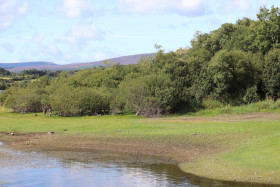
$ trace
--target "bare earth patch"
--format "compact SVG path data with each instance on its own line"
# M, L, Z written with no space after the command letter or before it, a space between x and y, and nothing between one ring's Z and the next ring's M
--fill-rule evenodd
M125 153L145 155L154 156L159 156L164 157L162 158L171 162L185 161L189 161L193 160L199 156L208 152L209 153L213 151L213 149L204 149L207 147L195 147L194 145L190 145L183 147L171 145L168 145L161 143L133 141L116 140L103 138L73 136L69 137L61 135L55 135L51 137L43 136L32 139L32 138L27 139L23 141L10 143L10 146L18 149L35 150L56 150L79 151L103 151L121 153Z
M184 117L173 119L159 119L166 122L178 122L197 123L217 122L232 122L251 121L279 121L280 119L280 114L274 113L251 113L247 114L235 114L237 115L224 114L215 116L207 117Z

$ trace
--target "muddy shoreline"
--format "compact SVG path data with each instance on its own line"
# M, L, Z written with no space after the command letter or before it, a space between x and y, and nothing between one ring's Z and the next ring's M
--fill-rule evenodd
M71 152L76 154L71 155L71 159L77 159L85 161L91 157L88 155L94 155L95 160L102 157L103 161L104 158L120 160L120 159L124 160L128 162L140 162L152 164L178 164L179 162L171 159L166 156L160 155L160 152L153 151L149 152L144 148L140 149L139 145L132 148L131 144L121 144L117 145L116 142L104 142L106 141L91 142L89 146L89 141L87 138L83 138L79 136L71 136L71 138L66 135L62 133L56 133L55 135L51 135L47 132L29 133L21 133L13 132L12 134L9 132L0 132L0 141L4 143L3 147L9 148L20 151L27 151L50 152L60 152L63 157L63 152ZM74 141L69 141L69 138L73 140ZM141 152L145 150L145 153Z
M117 147L113 148L103 143L103 147L84 147L80 146L74 147L65 147L62 149L50 144L40 144L41 141L50 139L57 140L55 136L60 137L64 135L62 134L51 135L47 132L31 133L18 133L0 132L0 142L5 143L1 146L3 147L20 151L25 151L29 152L34 151L34 153L43 153L48 156L51 157L69 160L81 162L86 162L92 160L98 161L99 160L113 162L115 161L120 162L132 163L157 164L168 164L177 165L182 162L173 159L164 155L159 156L153 152L149 154L140 154L135 150L118 150ZM271 187L277 185L273 185L257 183L252 182L248 183L233 181L214 180L186 173L186 175L192 176L200 180L207 180L211 183L215 184L215 181L229 185L252 186L260 186Z
M103 135L99 136L80 134L54 133L56 134L51 135L47 132L27 133L7 132L0 132L0 140L7 143L9 147L20 150L35 151L92 151L107 152L117 154L125 154L147 156L155 157L166 162L176 164L194 161L204 156L220 153L229 150L221 146L205 145L193 143L190 143L186 145L182 142L178 143L175 139L174 141L168 139L166 140L156 141L152 139L142 140L136 139L114 138ZM198 135L191 135L191 138L205 138Z

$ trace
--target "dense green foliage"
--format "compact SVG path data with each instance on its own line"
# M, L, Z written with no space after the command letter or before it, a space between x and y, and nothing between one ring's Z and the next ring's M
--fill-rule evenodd
M62 71L57 71L43 70L32 69L28 70L25 70L19 73L19 75L25 76L25 78L27 77L32 78L36 78L41 77L46 75L49 76L54 77L58 76L61 72Z
M12 87L1 96L1 102L5 102L5 106L16 111L26 112L41 111L45 113L52 110L58 115L67 116L107 114L111 113L134 112L138 115L149 116L158 116L164 113L183 111L191 111L214 104L215 105L234 105L247 104L270 98L276 101L280 96L280 10L274 7L270 10L264 7L257 16L257 21L246 18L239 20L234 24L229 23L223 24L220 28L209 33L203 33L197 32L191 42L192 46L188 49L179 49L175 52L164 53L160 46L157 46L158 51L154 58L141 59L137 65L129 65L109 64L105 67L92 68L76 72L61 72L53 75L49 72L42 72L35 70L24 71L21 75L39 77L34 81Z
M5 90L7 87L7 83L10 82L8 79L4 79L2 78L7 77L11 75L12 74L8 71L0 67L0 90Z
M0 76L5 76L10 75L12 74L8 71L0 67Z
M19 73L12 73L0 67L0 90L5 90L10 87L16 85L24 86L29 82L33 80L37 79L44 76L55 77L60 76L58 75L62 72L60 71L41 70L32 69L30 70L25 70ZM0 99L0 103L2 103L1 97Z

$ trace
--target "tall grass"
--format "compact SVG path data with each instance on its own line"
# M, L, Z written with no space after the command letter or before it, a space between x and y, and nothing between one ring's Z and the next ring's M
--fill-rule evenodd
M222 103L222 102L212 99L207 99L202 102L203 109L195 113L190 113L190 115L200 116L201 115L206 116L210 116L222 114L243 114L257 112L276 112L280 111L280 98L276 101L272 100L273 99L268 99L258 102L245 105L236 106L232 106L228 104L227 105Z

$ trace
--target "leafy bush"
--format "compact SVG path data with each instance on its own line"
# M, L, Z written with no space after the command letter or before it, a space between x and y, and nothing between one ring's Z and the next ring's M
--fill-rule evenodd
M5 100L4 106L11 109L15 112L27 113L28 112L36 112L41 111L41 95L39 91L35 89L29 88L13 88L13 89L8 90L9 94Z
M110 94L106 89L94 88L79 88L79 110L81 111L81 115L91 115L108 114L110 110Z
M248 88L246 91L244 96L243 97L243 101L247 104L248 104L259 101L260 99L260 97L257 92L257 86L255 86Z
M274 97L272 98L276 99L280 97L280 49L274 49L270 51L269 51L265 58L263 73L263 81L268 92L268 95Z
M79 90L72 87L66 86L63 87L57 90L51 95L50 102L51 107L58 115L65 116L75 116L80 114L79 106L79 102L78 98L79 94Z
M166 74L153 74L142 77L129 81L123 83L120 88L125 100L127 106L136 112L136 115L141 115L149 117L162 115L162 113L166 113L172 110L174 106L176 106L178 99L175 85Z
M212 98L206 98L208 99L203 99L202 103L202 107L205 109L212 109L221 108L225 105L220 101L216 100Z
M271 99L267 99L263 101L257 103L257 107L260 109L275 109L279 108L278 102L280 101L275 102L275 101Z

